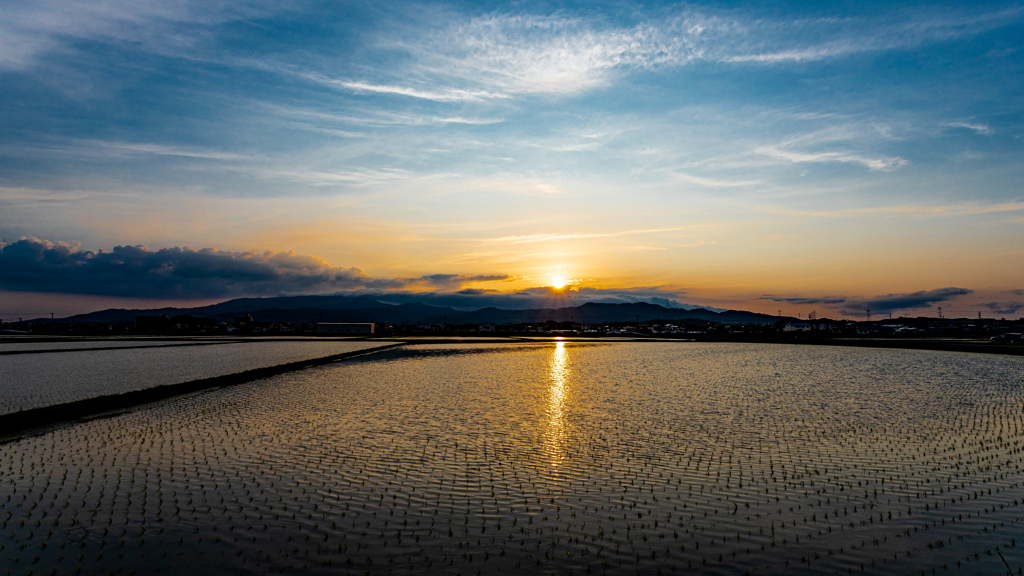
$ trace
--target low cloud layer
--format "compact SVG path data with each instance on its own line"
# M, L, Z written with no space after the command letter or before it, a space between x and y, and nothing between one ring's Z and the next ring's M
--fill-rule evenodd
M318 257L286 252L239 252L205 248L174 247L152 250L144 246L115 246L112 250L82 251L78 244L23 238L13 242L0 241L0 290L42 293L57 293L136 298L188 300L311 294L337 294L372 297L391 304L420 303L470 310L491 307L506 309L552 308L576 306L588 303L625 303L646 302L670 308L705 308L718 311L722 309L686 303L687 293L673 287L594 288L576 284L567 288L537 287L514 290L495 289L522 278L501 274L433 274L404 278L375 278L356 268L335 267ZM818 305L858 317L869 310L876 314L930 308L974 292L970 289L951 287L933 290L892 294L865 299L854 299L842 296L819 297L764 295L760 299L796 305ZM980 304L980 308L1008 315L1024 308L1024 304L1012 298Z
M717 311L724 309L682 303L678 299L683 295L677 291L655 287L608 289L581 287L574 289L557 289L550 287L536 287L513 291L471 288L450 292L423 292L366 290L358 293L392 304L411 303L415 302L464 310L474 310L489 307L511 310L570 307L590 303L628 303L645 302L665 307L686 309L701 308Z
M761 297L760 299L793 304L823 304L828 305L845 303L848 300L844 297L781 297L768 294Z
M316 293L365 288L400 288L409 284L409 280L372 278L357 268L332 267L320 258L288 252L234 252L207 248L196 250L184 246L152 250L144 246L118 246L109 251L80 251L78 245L27 238L10 243L0 242L0 289L13 291L48 292L146 298L206 298Z
M513 291L463 287L470 283L514 281L520 278L502 274L433 274L409 278L374 278L357 268L332 267L321 258L288 252L237 252L206 248L176 247L152 250L144 246L118 246L109 251L80 250L79 245L28 238L11 242L0 241L0 290L182 300L312 294L337 294L371 296L385 302L396 304L418 302L467 310L473 310L490 306L511 309L575 306L590 302L624 303L649 302L672 308L695 308L676 300L683 295L677 290L655 287L604 289L581 287L558 290L546 286Z
M961 296L974 293L971 289L952 287L906 293L895 293L863 299L857 299L840 296L816 297L763 295L760 299L789 304L806 305L822 305L828 308L840 311L845 314L858 316L866 314L869 309L872 313L881 314L902 311L917 310L943 304ZM990 303L1004 310L1014 303ZM994 307L984 304L980 306L996 311Z
M949 287L932 290L904 293L890 294L862 300L848 300L845 304L845 312L853 314L862 313L868 310L878 313L885 313L903 310L913 310L932 307L950 301L956 297L973 293L973 290L954 287Z
M357 268L332 267L321 258L288 252L236 252L207 248L196 250L185 246L152 250L144 246L118 246L109 251L80 250L79 245L28 238L9 243L0 241L0 289L16 291L72 293L123 297L204 299L224 297L330 293L358 290L393 290L415 287L445 290L457 290L468 283L509 281L515 279L509 275L433 274L415 278L373 278Z
M441 288L448 288L459 287L465 283L474 282L509 281L516 278L506 275L483 275L461 274L432 274L423 276L419 279L423 282Z
M1010 315L1014 314L1019 310L1024 309L1024 302L1016 301L1008 301L1004 302L990 302L977 304L977 306L988 310L996 314Z

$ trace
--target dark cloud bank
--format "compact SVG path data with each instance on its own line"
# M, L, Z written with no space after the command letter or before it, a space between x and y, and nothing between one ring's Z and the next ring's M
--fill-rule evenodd
M81 251L77 245L25 238L5 244L0 251L0 286L6 290L84 294L130 297L190 299L309 292L361 288L395 288L403 286L400 282L371 278L356 268L332 268L317 258L286 252L231 252L208 248L197 250L179 247L151 250L144 246L119 246L110 251Z
M660 305L666 308L689 310L699 308L720 312L724 309L707 306L684 304L666 296L666 292L654 288L602 289L584 287L568 290L558 290L547 287L537 287L510 292L494 290L466 289L450 292L419 292L397 291L386 292L371 290L357 292L353 295L365 295L388 304L419 303L470 310L490 307L513 310L578 306L589 302L598 303L636 303L643 302Z
M974 293L971 289L952 287L931 290L903 293L889 294L866 299L853 299L840 296L834 297L783 297L771 295L762 296L761 299L778 302L798 304L820 304L830 308L841 310L845 314L853 315L862 314L869 310L878 313L886 313L901 310L912 310L926 308L951 301L957 297Z
M580 305L586 302L617 303L649 302L671 308L697 308L676 301L680 293L655 287L608 290L581 287L575 290L555 290L544 287L511 292L488 289L459 289L467 282L501 282L515 279L507 275L434 274L414 278L374 278L357 268L333 267L320 258L287 252L239 252L181 247L152 250L144 246L118 246L109 251L80 250L79 245L28 238L12 242L0 241L0 289L14 291L83 294L133 298L200 299L317 294L342 294L354 296L371 296L383 302L398 304L415 302L464 309L475 309L492 306L507 309L521 309Z
M514 310L576 306L586 303L627 303L646 302L670 308L694 309L701 306L680 303L684 293L655 286L620 289L579 288L564 290L541 287L512 291L461 287L470 282L502 282L516 279L507 275L432 274L414 278L374 278L357 268L332 267L324 259L288 252L239 252L181 247L152 250L144 246L118 246L109 251L80 250L78 245L27 238L12 242L0 241L0 290L97 295L104 296L177 300L324 294L367 296L389 304L420 303L469 310L491 307ZM851 299L843 296L813 297L764 295L761 299L790 304L818 305L854 316L869 310L878 313L929 308L972 293L970 289L951 287L932 290L879 296L868 299ZM1024 305L1016 300L1005 302L989 302L976 305L998 314L1013 314Z
M1014 314L1019 310L1024 309L1024 302L1016 301L1010 301L1006 302L996 302L978 303L977 306L984 308L996 314L1010 315Z

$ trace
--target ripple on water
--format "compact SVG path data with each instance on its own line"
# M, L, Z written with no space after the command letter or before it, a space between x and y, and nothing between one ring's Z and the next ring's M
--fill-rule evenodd
M380 342L356 341L305 340L280 342L266 341L207 344L195 346L149 346L124 350L104 350L54 354L33 354L0 356L0 414L67 403L107 395L118 394L168 384L173 384L367 349L381 346Z
M1024 564L1017 537L1024 494L1021 465L1024 364L1018 358L915 351L729 344L422 345L268 379L102 420L81 423L0 446L0 563L15 572L148 571L258 574L277 571L401 573L711 573L917 573L921 570L1001 573Z

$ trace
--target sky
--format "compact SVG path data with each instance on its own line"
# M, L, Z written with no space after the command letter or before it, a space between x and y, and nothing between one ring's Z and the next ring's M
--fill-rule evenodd
M104 308L201 305L234 297L349 292L396 302L416 299L468 309L493 305L510 308L626 301L851 318L920 315L1019 317L1024 308L1024 3L742 2L307 2L3 0L0 4L0 318L64 315Z

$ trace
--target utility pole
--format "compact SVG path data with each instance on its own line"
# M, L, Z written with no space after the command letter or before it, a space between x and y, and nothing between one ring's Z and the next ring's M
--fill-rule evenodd
M871 319L871 311L872 310L868 309L866 311L866 317L867 321L870 321Z
M940 320L943 319L943 309L942 307L938 307L938 317Z
M50 312L51 318L51 320L50 324L52 324L54 319L54 313L52 312Z

